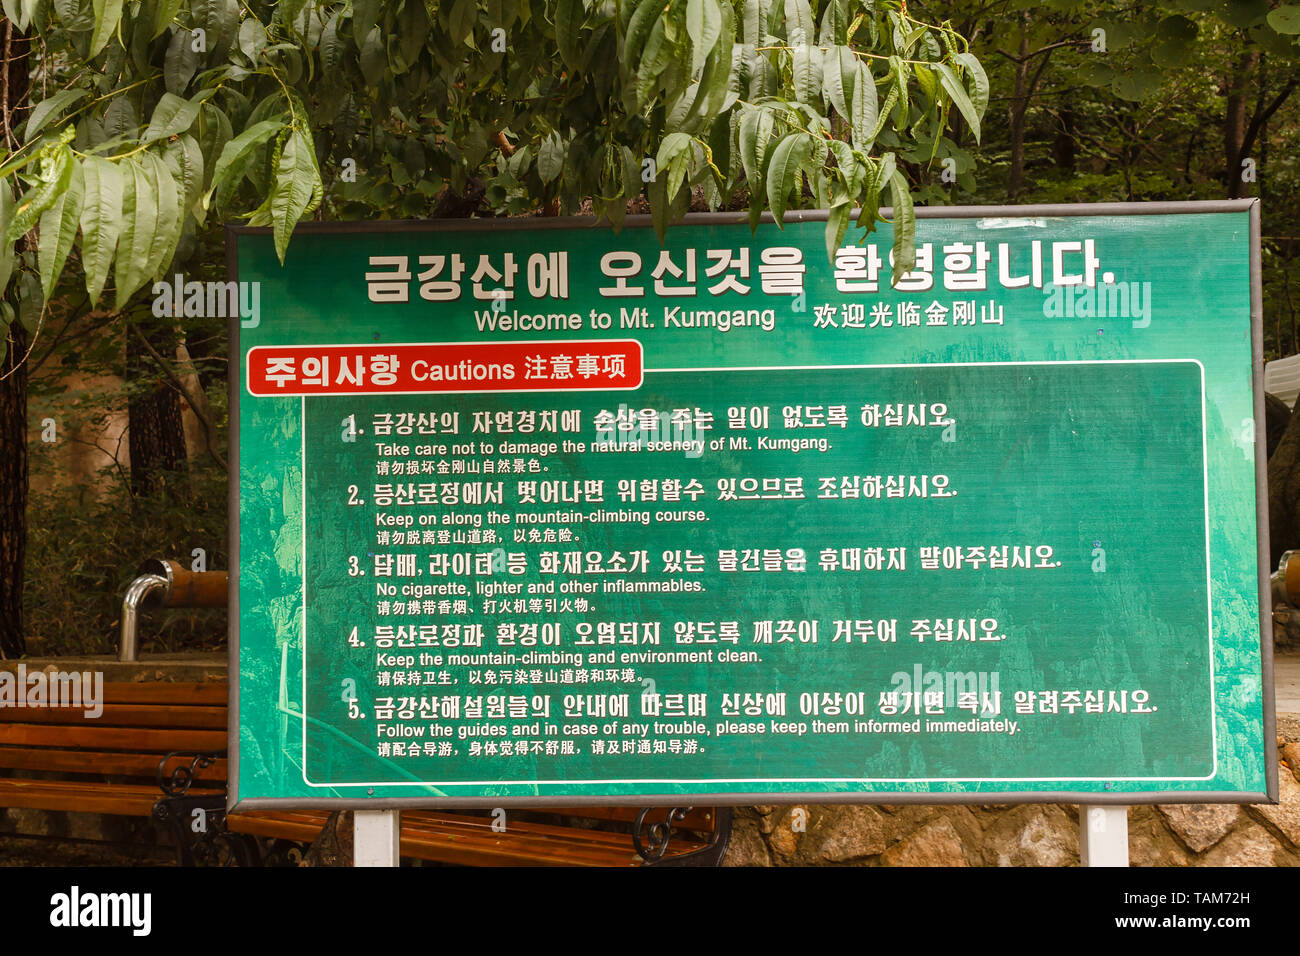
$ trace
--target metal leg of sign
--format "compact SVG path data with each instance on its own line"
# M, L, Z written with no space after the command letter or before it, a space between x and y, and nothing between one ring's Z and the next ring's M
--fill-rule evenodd
M359 810L354 812L354 867L394 867L399 865L400 829L400 810L363 811Z
M1082 805L1079 809L1080 815L1080 847L1081 865L1087 867L1129 867L1127 807Z

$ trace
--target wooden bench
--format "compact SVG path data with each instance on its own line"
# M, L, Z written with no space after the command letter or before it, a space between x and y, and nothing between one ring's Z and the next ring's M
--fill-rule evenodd
M103 713L88 719L83 708L0 707L0 806L151 817L169 826L177 842L179 862L248 865L260 862L266 845L287 844L299 852L318 837L330 814L322 810L225 813L227 698L226 683L104 683ZM725 854L732 816L728 808L559 808L511 810L502 833L492 817L471 812L403 811L400 853L409 858L467 865L717 865ZM610 832L602 826L621 826L626 832Z
M730 808L671 808L560 807L509 812L502 830L492 816L427 810L402 811L400 851L402 857L471 866L586 866L590 867L719 865L725 853L730 822ZM227 817L227 828L236 833L307 844L317 838L330 815L327 811L240 812ZM603 831L573 824L575 819L607 821L624 825L624 831ZM674 814L671 839L664 826L670 814Z
M226 740L226 685L150 682L103 684L102 714L88 718L84 707L0 707L0 803L2 807L109 814L150 818L160 797L159 776L183 772L196 799L223 800L226 770L224 758L215 759L192 775L188 771L195 754L224 751Z

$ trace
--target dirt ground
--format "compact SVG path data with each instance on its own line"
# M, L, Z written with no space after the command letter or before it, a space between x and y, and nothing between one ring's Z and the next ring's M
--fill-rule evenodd
M123 846L0 835L0 867L149 866L175 866L175 860L163 850L137 850Z

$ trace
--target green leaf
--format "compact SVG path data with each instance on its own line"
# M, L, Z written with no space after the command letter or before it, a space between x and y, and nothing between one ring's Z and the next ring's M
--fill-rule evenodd
M1162 39L1175 39L1185 41L1191 41L1195 39L1199 31L1197 24L1186 16L1175 14L1162 19L1156 28L1156 36Z
M141 287L150 274L148 268L158 226L157 185L152 176L152 164L147 165L133 159L124 163L123 177L122 228L119 238L115 272L115 305L118 310L123 309L134 292Z
M190 0L191 27L204 29L205 33L207 55L211 58L209 62L221 62L237 34L239 23L239 0Z
M408 0L403 6L397 20L396 31L399 38L398 54L406 70L415 64L423 49L430 30L430 25L424 5L420 0Z
M876 86L867 66L859 61L856 65L856 70L849 116L854 146L864 151L868 150L878 134L880 120Z
M1270 11L1266 18L1268 25L1278 33L1286 35L1300 35L1300 6L1287 4L1280 6Z
M122 16L123 6L123 0L92 0L95 25L91 40L89 52L89 58L93 58L100 53L117 30Z
M0 181L0 235L6 234L13 215L15 204L8 183ZM15 259L15 245L11 243L0 243L0 296L4 293L11 275ZM0 326L7 325L7 322L0 322ZM12 321L11 314L8 321ZM4 336L0 334L0 340Z
M553 131L541 142L538 152L537 161L537 170L542 183L548 183L557 179L563 169L565 157L565 146L558 133Z
M646 186L646 196L650 206L652 223L655 232L661 244L664 240L671 216L671 208L666 191L666 177L658 177Z
M239 48L254 66L258 66L258 60L267 43L267 33L265 27L254 17L250 16L242 21L238 34Z
M673 132L664 138L656 155L656 167L659 178L667 175L665 194L670 199L676 195L686 176L693 149L693 138L684 132Z
M198 142L192 135L186 134L167 146L164 158L171 173L180 185L182 196L181 203L182 213L193 213L204 190L204 160L202 151Z
M197 133L200 146L204 159L205 172L204 191L211 185L217 161L226 144L231 140L233 130L229 119L225 112L209 101L205 102L201 110Z
M889 177L893 200L892 216L894 236L894 267L890 285L896 285L901 276L913 269L915 265L915 215L912 200L906 183L901 174L895 169Z
M826 54L824 65L824 81L826 101L841 117L849 118L857 74L857 58L849 47L840 45L832 47Z
M1218 5L1217 15L1233 26L1241 28L1248 28L1255 25L1266 18L1270 5L1264 0L1229 0Z
M698 93L691 107L691 115L702 119L727 120L726 114L737 97L730 89L733 62L735 21L729 6L720 7L722 24L720 36L709 55L700 77Z
M6 18L15 24L19 32L26 32L31 19L34 4L17 0L3 0L3 11Z
M659 19L655 23L651 31L638 67L636 85L636 96L638 105L642 106L648 101L660 75L673 59L674 49L666 37L665 20Z
M833 264L836 252L841 246L851 218L852 205L850 201L845 200L832 206L829 210L825 234L828 262Z
M852 147L848 143L838 140L832 140L827 142L830 153L834 155L836 162L836 167L843 178L849 194L852 195L854 191L851 180L855 175L859 168L855 160Z
M18 320L30 334L35 334L39 327L44 310L45 301L39 279L30 272L21 272L18 279Z
M295 21L305 6L306 0L280 0L277 11L283 23L291 24Z
M760 110L749 109L742 112L739 123L738 134L738 143L741 165L747 180L751 185L757 183L758 166L757 132Z
M794 46L792 54L792 78L797 102L804 103L818 103L822 98L822 50L810 43L801 43Z
M848 25L847 4L841 0L830 0L825 6L822 17L819 36L820 46L827 47L845 43L845 36Z
M195 98L187 100L168 92L163 94L141 139L141 144L149 144L188 131L198 116L202 103L214 91L207 90Z
M387 74L388 64L383 35L378 27L373 27L360 48L360 67L368 87L378 88Z
M681 132L673 132L666 136L662 141L656 155L656 167L661 170L667 167L676 156L683 153L689 153L692 141L692 137L688 134Z
M814 22L808 0L784 0L786 38L793 48L803 44L811 46L815 43Z
M119 95L111 100L105 110L103 118L104 133L107 138L126 137L134 141L138 132L139 122L134 105L127 96Z
M637 61L645 47L652 30L659 21L659 16L663 9L663 0L640 0L630 19L623 47L622 63L629 66Z
M61 114L71 105L87 95L87 91L83 89L65 89L36 104L28 118L24 139L25 143L31 143L48 122Z
M581 58L581 51L579 39L579 32L585 18L584 0L558 0L555 13L555 30L557 43L562 61L571 70L577 69Z
M722 15L716 0L688 0L686 19L687 32L692 44L692 58L691 71L692 75L701 69L717 41L722 31Z
M292 129L275 164L275 180L269 198L276 252L282 265L293 229L311 205L318 201L323 188L311 143L300 129Z
M36 225L42 215L68 187L74 164L66 147L61 149L52 157L42 157L42 171L35 185L20 197L2 240L6 244L15 243Z
M325 76L330 77L339 66L342 58L344 43L338 34L339 14L335 13L327 22L322 30L319 47L322 71Z
M960 80L948 65L944 63L937 63L932 65L938 72L940 83L970 127L976 142L980 142L980 116Z
M898 98L898 87L896 83L891 85L884 103L879 110L878 119L870 138L872 142L880 135Z
M751 195L757 198L762 195L763 189L765 159L775 124L771 111L764 109L749 110L742 122L741 139L741 159ZM752 124L747 132L746 127Z
M978 113L981 118L986 114L989 98L989 80L978 58L968 52L958 53L956 59L969 71L973 88L971 98Z
M882 164L877 164L867 159L863 168L863 181L858 199L860 210L856 223L857 227L864 229L868 233L874 230L879 211L880 193L880 182L884 179L880 175Z
M164 58L163 76L166 89L173 94L181 94L189 83L197 69L201 55L193 50L194 34L185 29L177 29L170 38Z
M63 268L77 232L84 198L84 179L80 164L70 163L70 175L67 187L40 217L40 244L38 250L38 266L45 298L49 299L55 284Z
M85 191L80 223L83 236L81 249L83 269L86 275L87 290L93 303L99 300L118 243L122 220L124 192L124 179L119 165L94 156L85 158L83 165Z
M1160 87L1164 77L1160 71L1153 69L1137 69L1116 76L1112 84L1112 88L1117 95L1124 99L1136 102L1144 99L1156 92Z
M760 0L745 0L742 23L742 40L745 46L752 48L760 45L764 33L767 16L767 4Z
M898 132L904 132L908 124L910 116L910 109L907 84L907 68L902 58L893 54L890 58L891 68L895 77L898 96L898 111L895 127Z
M353 0L352 7L352 37L358 41L368 35L377 23L382 0ZM440 8L445 12L446 4L439 4Z
M164 32L178 13L183 4L183 0L156 0L153 10L152 28L150 38L155 39Z
M455 46L459 46L465 42L472 32L478 18L478 11L477 0L453 0L448 16L448 32L451 43Z
M181 198L175 181L165 162L155 152L145 152L141 164L149 168L149 174L156 187L157 223L151 242L145 269L145 276L157 279L174 257L181 233L183 221Z
M216 188L218 205L224 207L243 176L245 166L251 154L261 145L286 126L286 119L281 118L258 122L225 144L215 165L212 180L212 188Z
M787 206L788 197L795 188L803 165L808 161L811 151L811 144L807 135L801 132L786 134L774 149L766 177L766 185L769 207L778 225L783 227L783 219Z

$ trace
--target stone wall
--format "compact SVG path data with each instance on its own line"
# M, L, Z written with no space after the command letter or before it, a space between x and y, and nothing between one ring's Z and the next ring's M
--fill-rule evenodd
M866 866L1068 866L1079 865L1078 807L1051 804L1024 804L1015 806L827 805L738 807L725 866L861 865ZM1144 805L1129 808L1129 856L1133 866L1300 866L1300 715L1279 715L1280 799L1278 806L1194 805Z

